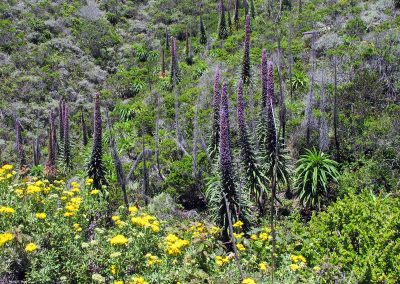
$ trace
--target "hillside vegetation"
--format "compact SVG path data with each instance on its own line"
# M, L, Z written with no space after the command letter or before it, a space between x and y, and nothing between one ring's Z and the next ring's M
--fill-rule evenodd
M155 0L147 1L125 0L8 0L0 2L0 268L0 284L21 280L30 283L244 283L398 283L400 279L400 99L400 2L396 0L272 1L246 0L190 1Z

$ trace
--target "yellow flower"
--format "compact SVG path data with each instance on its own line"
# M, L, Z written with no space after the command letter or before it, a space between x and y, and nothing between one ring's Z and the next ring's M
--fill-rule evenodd
M110 242L111 245L126 245L128 243L128 239L122 235L120 234L116 236L111 239Z
M244 224L243 222L239 220L240 221L238 221L235 223L233 225L234 228L242 228Z
M262 271L266 271L267 269L267 263L265 262L261 262L259 265L259 269Z
M0 209L0 214L10 214L10 215L15 213L15 210L13 208L9 207L1 206Z
M179 255L182 251L183 248L189 245L189 242L186 240L178 238L177 236L173 234L169 234L165 239L166 251L169 255L173 255L174 256Z
M15 189L15 193L17 196L18 197L22 197L24 193L24 190L22 189Z
M133 278L131 282L128 284L148 284L147 280L146 282L145 279L142 277L136 277L134 278Z
M259 238L264 241L268 241L270 238L269 234L264 232L263 232L259 234Z
M238 233L233 233L234 237L237 239L242 238L244 234L245 233L236 234Z
M85 182L85 185L88 186L92 185L94 180L91 178L87 178Z
M64 215L64 217L70 217L74 216L74 213L72 212L65 212Z
M301 268L299 265L295 264L291 264L290 267L291 270L294 271L295 271Z
M321 267L319 266L314 266L313 270L317 272L321 271Z
M13 169L13 166L9 164L7 164L3 166L2 169L9 171Z
M0 233L0 247L4 246L7 242L12 241L14 237L13 234L9 233Z
M249 237L253 240L257 240L258 238L256 234L253 234Z
M155 264L161 263L161 261L158 257L151 254L151 253L147 253L149 254L146 254L147 264L149 266L153 266L151 265Z
M240 243L236 245L237 249L240 251L245 251L246 249L243 244L240 244Z
M120 220L120 216L115 215L111 217L113 218L112 219L114 222Z
M41 188L35 185L28 185L27 188L27 193L33 195L37 193L40 193L41 192Z
M116 265L113 264L113 266L112 264L110 268L112 275L116 275L117 274L117 270L118 270Z
M256 284L256 283L253 279L249 278L245 278L242 282L242 284Z
M73 187L75 188L72 188L71 192L75 193L79 193L80 191L81 190L77 187Z
M128 209L128 210L130 213L134 213L138 212L138 208L135 206L130 206Z
M218 266L222 266L227 263L229 263L229 259L230 260L228 256L224 257L220 256L216 256L215 259L216 263Z
M300 255L291 255L291 260L292 258L293 263L296 263L300 262L305 263L307 262L304 256Z
M91 191L90 194L93 195L98 195L100 191L97 189L95 189Z
M124 284L124 281L120 280L116 280L112 283L117 284Z
M76 232L81 232L82 230L81 226L79 225L81 224L76 223L74 224L73 225L73 226Z
M26 245L25 250L26 252L31 253L37 250L38 249L37 245L33 243L28 243L30 244Z
M45 219L47 217L46 213L36 213L35 215L37 219Z

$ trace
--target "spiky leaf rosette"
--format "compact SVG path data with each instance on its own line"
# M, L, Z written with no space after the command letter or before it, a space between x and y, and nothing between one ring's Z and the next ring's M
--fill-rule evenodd
M203 20L203 18L204 17L200 16L200 43L204 45L207 44L207 37L205 28Z
M256 156L253 150L246 127L245 116L245 104L243 96L243 82L240 78L238 85L237 94L237 118L238 122L240 143L241 151L241 161L245 172L246 184L246 189L250 196L257 204L262 215L264 212L264 195L268 182L266 178L262 173L261 167L258 163Z
M245 27L245 34L244 47L244 51L242 67L242 79L244 84L248 85L250 82L250 75L251 77L250 70L250 36L251 32L250 21L250 16L248 15L246 16Z
M234 179L230 134L229 111L228 102L227 85L225 82L223 85L221 97L220 118L220 139L219 146L220 150L219 157L219 167L221 182L221 188L222 190L221 195L220 220L220 224L224 229L224 239L228 239L229 220L227 210L229 210L234 223L239 220L245 223L245 227L248 227L248 222L240 206L240 202ZM229 204L229 208L227 209L225 204L225 200L223 196L225 196Z
M174 86L179 83L180 79L180 73L178 60L177 55L176 38L174 37L172 37L171 50L171 72L170 76L171 84L175 85Z
M25 152L23 147L22 128L21 124L18 118L17 118L15 122L16 142L16 148L18 155L19 160L20 168L21 169L25 168L27 165Z
M228 31L226 25L225 13L225 9L223 0L220 0L219 9L220 7L219 29L218 27L218 38L221 39L226 39L228 36Z
M216 157L218 153L219 141L219 127L220 105L221 96L220 91L220 72L219 68L217 68L215 73L214 84L213 105L213 123L211 135L211 141L209 149L210 156L211 158L215 158Z
M63 152L65 167L68 169L72 168L71 167L71 162L70 143L70 137L69 112L69 107L65 104L63 111L63 118L64 128L63 126L64 132L64 154Z
M49 118L49 125L50 123L48 134L48 157L45 166L44 173L47 178L51 180L53 180L56 176L56 147L54 139L55 133L55 124L53 111L50 111Z
M97 93L95 96L94 119L93 144L91 159L88 168L88 176L93 179L93 186L98 189L107 184L105 176L105 172L102 160L102 153L103 155L102 146L102 122L100 108L100 95Z

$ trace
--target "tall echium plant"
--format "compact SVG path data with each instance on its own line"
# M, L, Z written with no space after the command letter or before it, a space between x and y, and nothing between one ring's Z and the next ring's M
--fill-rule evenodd
M249 193L251 197L257 204L261 215L264 215L265 200L264 199L265 186L267 185L267 181L265 177L262 173L262 171L258 162L248 135L245 119L245 103L243 95L243 82L241 78L238 83L237 92L237 117L239 130L239 134L241 153L241 161L245 172L246 184L246 188Z
M48 140L48 157L45 166L44 173L47 179L52 180L54 180L56 176L57 171L56 168L56 145L54 140L55 132L55 120L54 116L53 111L50 111L49 117L49 121Z
M234 5L234 22L235 30L238 31L239 29L239 0L235 0Z
M174 37L172 37L171 50L171 69L170 80L173 85L174 89L180 80L180 72L178 62L176 44L176 38Z
M255 18L255 11L254 0L250 0L250 14L253 19Z
M86 146L88 142L88 139L87 128L84 116L84 110L85 109L81 108L81 117L80 121L81 119L82 134L83 146Z
M213 105L213 122L211 140L210 151L210 156L212 159L216 157L217 157L218 153L219 141L219 131L220 103L221 99L220 88L220 72L219 68L217 68L215 73L214 84Z
M207 37L205 28L203 18L204 17L200 16L200 43L203 45L207 44Z
M187 27L186 32L186 62L188 65L192 65L193 63L193 57L192 46L190 34Z
M27 165L25 152L23 147L22 128L20 121L17 117L15 122L16 140L16 148L18 155L19 160L20 168L21 169L25 168Z
M226 39L228 36L228 31L226 25L225 12L225 8L223 0L220 0L219 8L220 10L219 26L218 31L218 38L221 39Z
M63 154L64 162L66 169L70 169L72 165L71 161L70 142L70 133L69 114L69 109L68 105L65 104L63 111L64 134L64 138L63 149L64 150Z
M249 13L249 6L247 0L243 0L243 5L245 12L246 17Z
M105 172L102 160L103 151L102 150L102 122L100 108L100 96L98 93L95 95L94 118L93 145L91 158L88 167L88 177L93 178L93 186L98 189L107 184L105 176Z
M247 228L248 223L244 215L242 214L239 197L234 180L234 171L233 166L230 133L229 112L228 103L227 84L223 83L221 98L220 115L220 137L219 146L220 150L219 157L219 168L221 184L221 199L219 215L220 226L224 228L223 235L224 240L229 240L229 221L233 223L241 220ZM231 220L228 219L230 215ZM227 203L229 207L226 206Z
M263 156L266 156L267 144L267 134L268 130L267 129L266 112L267 102L269 101L268 96L268 66L267 53L264 48L262 52L261 73L262 92L261 95L261 109L259 117L258 134L259 143L261 152Z
M250 78L251 74L250 69L250 36L251 32L250 21L250 16L248 15L246 16L245 27L245 34L244 47L244 51L242 67L242 79L244 84L247 85L250 83Z
M231 0L228 0L227 7L227 22L229 30L229 33L232 34L233 30L233 28L231 16Z
M165 49L168 50L169 50L170 46L169 41L169 36L168 29L169 28L165 27Z

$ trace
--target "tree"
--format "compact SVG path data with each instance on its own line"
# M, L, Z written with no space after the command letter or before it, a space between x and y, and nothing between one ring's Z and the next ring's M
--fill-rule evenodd
M339 174L337 169L338 163L333 160L329 159L327 155L314 149L312 150L306 150L306 154L301 156L295 171L295 176L296 194L299 198L303 206L310 208L315 207L319 210L320 206L321 198L327 194L328 181L337 181Z
M107 181L105 175L105 170L103 164L102 158L103 154L102 147L102 123L100 105L100 94L96 92L95 96L94 115L94 121L93 142L92 153L89 165L88 166L88 177L93 178L93 184L94 188L101 189L102 185L107 185Z

